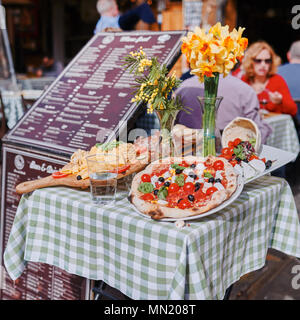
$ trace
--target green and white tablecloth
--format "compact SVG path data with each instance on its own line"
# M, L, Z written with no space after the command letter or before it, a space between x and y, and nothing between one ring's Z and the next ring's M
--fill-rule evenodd
M298 137L296 129L293 121L291 116L286 114L281 114L283 115L274 116L264 119L272 128L272 133L268 138L265 144L280 149L293 153L298 154L300 150Z
M268 247L272 247L288 254L300 257L300 228L299 219L290 187L283 179L269 176L265 176L254 182L247 184L239 198L232 204L218 213L196 220L188 221L183 229L177 229L174 222L160 222L149 219L134 211L126 198L116 204L101 208L91 203L87 192L60 187L37 190L30 195L22 196L4 255L4 262L7 270L12 279L18 278L24 270L27 261L47 263L86 278L102 280L134 299L222 299L226 289L243 275L264 266Z

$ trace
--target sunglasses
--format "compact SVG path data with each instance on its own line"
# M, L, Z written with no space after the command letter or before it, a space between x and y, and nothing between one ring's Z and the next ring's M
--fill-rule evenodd
M262 64L260 63L265 62L267 64L271 64L272 63L272 59L271 58L269 59L253 59L254 63L258 64Z

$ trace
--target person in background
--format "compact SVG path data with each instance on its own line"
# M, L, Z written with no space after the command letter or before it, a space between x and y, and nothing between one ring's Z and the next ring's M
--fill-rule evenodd
M64 67L63 66L60 62L55 62L53 58L46 55L46 56L43 57L41 66L37 69L36 74L36 76L41 77L56 77L62 72Z
M287 63L278 67L278 74L282 76L285 80L289 88L291 94L295 102L297 100L298 108L297 119L299 124L300 122L300 67L300 40L293 42L287 54L287 56L289 63Z
M278 65L280 64L280 59L269 44L264 41L258 41L249 46L249 47L245 53L242 63L242 68L244 72L242 79L254 89L257 94L260 104L260 109L265 109L271 112L291 114L291 116L295 116L297 112L297 106L293 100L288 87L284 79L280 75L276 74Z
M227 124L237 117L245 117L253 120L261 131L262 143L264 143L272 131L271 127L261 119L259 112L259 103L255 91L248 85L241 80L229 74L227 77L220 76L219 80L218 95L224 97L217 112L216 127L222 132ZM190 128L202 128L202 113L197 96L204 96L204 84L200 83L197 76L194 76L184 81L175 92L175 96L180 96L184 105L193 109L190 115L183 111L180 111L176 119L176 123L182 124Z
M115 0L98 0L97 5L97 9L101 17L97 23L95 28L94 33L111 30L116 31L120 31L124 30L126 31L134 29L138 22L142 21L149 26L151 24L156 22L154 15L151 8L146 2L141 4L134 8L129 10L123 14L120 14L117 4Z

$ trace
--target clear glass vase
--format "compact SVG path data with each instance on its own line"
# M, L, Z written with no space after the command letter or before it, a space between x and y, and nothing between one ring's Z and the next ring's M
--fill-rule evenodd
M221 145L221 137L220 130L216 128L216 114L223 97L197 97L200 103L202 114L203 141L202 154L203 158L209 155L215 155L220 151Z
M172 137L172 130L174 126L175 120L178 113L178 110L171 111L167 110L155 110L155 112L159 120L160 126L160 133L159 154L159 158L163 158L177 155L177 154L173 138Z

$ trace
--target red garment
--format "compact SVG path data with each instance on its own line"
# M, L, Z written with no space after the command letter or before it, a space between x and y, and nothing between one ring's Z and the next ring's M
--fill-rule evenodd
M286 82L280 75L276 74L269 78L265 88L261 93L257 95L259 100L261 109L265 109L272 112L289 114L293 116L297 115L297 106L292 97L289 90ZM268 91L274 92L277 91L282 95L282 104L275 104L271 102L269 96ZM242 80L251 85L250 80L243 74Z

